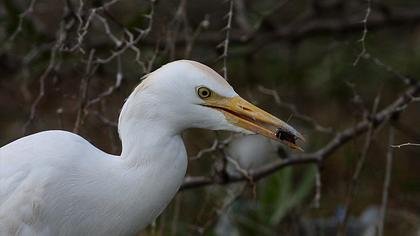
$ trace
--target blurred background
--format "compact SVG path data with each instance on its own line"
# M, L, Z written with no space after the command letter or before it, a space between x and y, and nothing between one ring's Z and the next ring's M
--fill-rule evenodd
M62 129L77 132L103 151L118 155L121 149L117 131L118 114L125 99L146 74L166 63L178 59L190 59L205 63L223 75L242 96L293 125L306 136L305 152L290 151L283 146L255 136L245 137L223 132L189 130L183 135L190 158L187 182L166 210L142 235L420 235L420 145L420 98L420 2L416 0L298 0L294 1L280 0L213 0L158 0L2 0L0 6L0 146L26 135L48 129Z

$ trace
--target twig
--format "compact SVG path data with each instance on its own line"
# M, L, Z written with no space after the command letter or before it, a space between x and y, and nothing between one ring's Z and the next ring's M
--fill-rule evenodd
M248 19L247 15L246 6L244 0L234 0L235 14L235 20L236 22L239 26L246 34L247 35L254 33L252 32L254 31L252 26Z
M81 47L88 32L89 27L92 25L92 21L97 17L104 25L106 33L117 45L117 41L113 36L108 24L107 25L106 19L99 15L98 16L98 12L102 12L107 10L110 7L118 2L120 0L112 0L107 2L101 6L89 9L89 13L88 13L85 21L83 21L83 10L85 5L83 0L79 0L79 6L77 11L73 11L73 15L77 20L78 24L77 29L77 36L76 41L77 41L74 45L70 47L62 48L63 51L68 51L72 52L78 49L83 55L86 51Z
M186 45L185 49L184 58L188 59L189 58L195 41L203 29L207 29L209 27L210 23L209 15L205 15L205 16L196 29L191 37L187 37L189 38Z
M228 155L226 155L226 159L234 166L236 171L237 171L246 178L252 183L253 181L251 175L250 177L247 170L242 168L239 162Z
M137 34L135 37L129 30L125 29L125 31L124 31L128 38L128 40L125 40L122 46L118 47L116 51L112 51L111 55L107 57L102 58L98 58L96 59L96 63L103 64L105 64L109 62L115 58L115 57L119 56L125 52L126 52L126 50L130 49L136 53L136 60L143 69L145 71L146 71L146 67L142 61L141 63L140 56L140 49L135 46L138 42L147 36L150 32L152 28L153 24L154 9L156 0L150 0L150 12L146 15L143 16L148 19L148 24L145 29L141 29L137 28L135 30Z
M366 160L367 158L367 154L371 145L372 140L374 132L374 126L373 121L369 121L368 133L367 133L364 145L359 159L357 163L355 171L353 174L346 199L345 206L344 220L340 224L338 231L338 235L345 235L346 230L348 221L353 200L356 189L358 185L358 181ZM379 105L380 99L380 94L378 94L375 99L372 110L372 114L376 114L377 109Z
M407 85L417 82L412 79L403 75L391 66L387 64L386 64L378 58L373 56L369 53L365 53L362 58L373 61L374 64L384 69L389 73L393 75ZM412 100L415 101L415 99Z
M390 125L389 136L389 145L387 149L386 162L386 170L384 180L382 196L382 202L381 206L380 217L378 233L379 236L383 236L384 234L384 226L386 214L386 210L388 199L389 188L391 177L392 168L393 162L394 151L391 144L394 143L394 139L395 135L394 132L394 127Z
M413 102L420 102L420 97L416 97L412 96L411 98Z
M361 51L354 62L353 61L353 66L356 66L358 63L360 59L366 52L366 47L365 42L368 31L367 23L368 21L369 16L371 12L371 0L367 0L367 4L366 13L361 23L363 24L363 30L362 37L357 41L360 42L362 46L362 50Z
M221 141L220 141L216 138L213 142L211 146L208 148L203 149L199 151L196 155L189 158L190 162L191 161L197 160L201 158L206 154L214 152L220 150L224 149L232 140L234 136L235 135L232 135L227 138Z
M253 170L248 171L249 176L252 176L253 180L256 181L277 171L287 166L312 163L317 163L325 161L329 157L339 148L355 137L360 135L368 131L371 125L376 126L388 121L391 117L404 111L398 108L404 105L408 104L412 101L411 97L417 96L420 92L420 83L417 83L409 88L393 102L381 111L371 115L370 120L365 119L357 123L352 127L347 128L342 131L337 133L328 143L318 150L314 152L306 154L295 154L285 160L278 160ZM226 184L241 181L246 181L246 178L242 176L229 176L225 179L216 178L215 176L186 176L181 189L183 190L217 184Z
M420 146L420 143L413 143L407 142L409 143L405 143L397 145L391 145L392 148L400 148L406 146Z
M229 198L223 202L222 206L217 209L210 215L208 219L203 225L204 226L196 226L194 227L200 235L204 235L207 230L214 224L216 223L220 215L224 214L228 213L227 212L230 208L241 196L244 193L246 185L241 185L239 191L233 192Z
M285 108L291 111L293 116L294 117L303 121L307 123L313 127L316 130L323 133L333 134L335 130L330 127L325 127L321 125L311 117L301 113L294 104L288 103L281 100L280 96L276 90L263 87L264 86L258 85L258 90L262 93L273 97L276 104L283 108Z
M10 35L9 41L13 41L16 37L22 30L23 21L26 16L33 13L34 7L36 3L37 0L31 0L29 6L23 13L19 14L19 18L18 25L16 29L11 36Z
M75 123L73 129L74 134L79 132L80 125L82 124L86 113L86 110L85 110L88 97L88 92L89 84L90 80L94 73L95 69L93 69L93 58L95 53L95 49L92 49L89 54L88 60L86 64L85 74L81 80L79 92L79 105Z
M182 193L178 193L175 197L174 204L174 212L172 218L170 235L173 236L177 235L178 221L179 220L181 201Z
M114 84L109 87L108 89L101 93L96 97L88 101L86 105L86 109L99 102L103 99L112 94L121 86L123 78L122 67L121 61L121 57L119 55L117 58L117 72L115 76L115 80Z
M62 44L64 39L65 39L65 34L64 32L65 24L63 19L60 23L60 25L59 29L56 34L57 39L51 50L49 62L47 67L39 79L39 91L38 95L32 104L30 110L30 114L28 119L25 123L23 127L23 134L27 134L28 129L30 125L31 125L35 118L36 112L36 110L40 101L41 101L45 94L45 83L47 78L54 69L55 67L57 54L58 50Z
M360 94L358 93L356 89L356 85L348 81L345 82L346 86L347 86L351 89L353 96L351 102L355 104L361 111L362 115L364 116L368 115L369 111L369 110L366 106L365 102Z
M229 10L226 16L227 20L227 24L223 30L226 31L225 38L221 45L220 43L218 46L219 47L223 47L223 53L219 58L223 59L223 68L222 66L223 77L227 80L228 80L227 63L228 52L230 37L231 27L233 12L233 0L229 0Z
M315 208L319 208L320 206L320 202L322 189L321 172L321 167L319 163L316 167L315 184L315 193L313 201L313 207Z

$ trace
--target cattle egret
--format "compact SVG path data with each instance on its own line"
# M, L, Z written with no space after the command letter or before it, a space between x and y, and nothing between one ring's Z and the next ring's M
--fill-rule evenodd
M164 209L182 184L187 168L187 155L181 135L182 131L188 128L200 128L260 134L269 138L278 140L293 148L299 148L295 141L303 138L297 131L283 121L260 109L241 98L221 76L205 65L193 61L179 60L165 65L153 72L134 90L126 101L119 116L118 129L122 144L122 152L120 156L110 155L98 149L81 137L70 132L54 130L41 132L21 138L0 148L0 235L134 235L154 220Z

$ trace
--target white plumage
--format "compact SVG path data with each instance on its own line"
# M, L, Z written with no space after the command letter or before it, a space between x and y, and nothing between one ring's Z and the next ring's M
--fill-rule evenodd
M286 124L242 100L225 80L209 68L196 62L183 60L167 64L149 75L133 92L125 103L120 115L118 128L122 144L122 152L120 156L110 155L98 149L78 135L64 131L46 131L24 137L0 148L0 235L134 235L145 227L161 213L180 187L186 172L187 162L185 147L180 135L182 131L188 128L203 128L217 130L245 131L247 129L275 139L278 131L256 124L251 124L253 119L272 125L299 138L300 134ZM212 95L207 97L197 92L203 86ZM294 143L289 137L284 142L293 147Z

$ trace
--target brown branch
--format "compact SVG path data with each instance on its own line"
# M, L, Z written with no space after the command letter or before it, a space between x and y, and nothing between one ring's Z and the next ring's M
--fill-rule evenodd
M285 160L278 160L263 166L254 170L249 170L248 175L255 181L265 177L285 167L293 165L313 163L319 163L325 160L329 157L339 148L354 138L368 131L370 123L375 127L388 121L392 117L399 114L405 110L400 107L406 107L409 103L413 102L413 98L420 93L420 82L411 86L392 103L382 110L372 115L367 119L360 121L355 125L337 133L325 146L314 152L306 154L305 153L292 155L291 157ZM187 176L181 188L182 190L206 186L216 184L227 184L240 181L245 181L248 179L243 176L227 176L227 178L219 178L216 176Z

